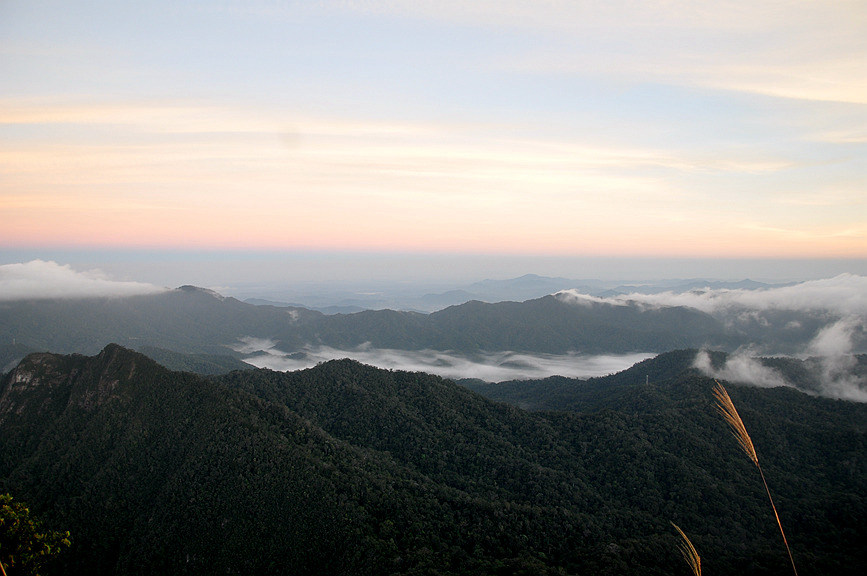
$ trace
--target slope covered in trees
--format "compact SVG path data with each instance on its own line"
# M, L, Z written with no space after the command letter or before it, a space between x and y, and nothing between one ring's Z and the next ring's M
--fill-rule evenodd
M529 412L492 402L452 382L424 374L381 370L343 359L291 374L251 370L210 378L169 371L141 355L112 344L95 357L32 354L0 383L0 489L27 501L51 525L71 530L73 545L63 562L66 573L121 574L153 573L438 574L661 574L684 573L671 520L687 531L713 574L785 574L790 569L761 485L712 405L711 382L691 372L670 373L647 386L626 380L601 381L585 408L570 412ZM863 544L867 522L867 406L812 397L794 391L731 387L730 391L752 433L802 573L860 574L867 566ZM606 393L628 401L607 405Z

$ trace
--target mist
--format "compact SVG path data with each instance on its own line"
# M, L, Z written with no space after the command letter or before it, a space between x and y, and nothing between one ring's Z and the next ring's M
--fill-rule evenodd
M708 376L716 379L769 388L784 386L793 386L776 370L763 365L761 361L742 352L729 356L722 367L716 369L712 364L711 357L707 350L698 351L693 366Z
M552 355L543 354L535 355L512 352L485 353L468 356L433 350L410 351L387 349L380 349L364 346L349 350L343 350L327 347L306 347L293 353L279 350L275 341L265 339L245 338L232 347L237 351L248 355L243 360L257 367L281 371L305 369L327 360L349 358L363 363L387 369L424 372L455 379L466 378L475 378L491 382L499 382L507 380L536 379L557 375L575 378L585 378L613 374L655 355L647 353L639 353L620 355L582 355L578 354Z
M107 275L97 269L81 272L75 271L68 265L61 265L53 261L33 260L28 262L0 265L0 301L31 299L77 298L98 297L119 297L158 293L166 289L150 284L131 281L119 281L110 279Z
M831 398L861 402L867 402L867 377L858 373L858 358L848 350L850 342L847 338L848 331L851 327L845 320L826 327L806 351L813 353L800 358L811 379L810 388L806 389L787 380L784 375L777 370L764 364L762 359L751 355L748 350L741 350L728 356L722 366L718 367L713 366L709 352L704 350L698 352L692 365L708 377L737 383L762 387L775 387L784 386L793 387L805 392Z

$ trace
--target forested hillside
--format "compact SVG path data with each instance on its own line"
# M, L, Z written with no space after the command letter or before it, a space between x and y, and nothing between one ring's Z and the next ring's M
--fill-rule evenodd
M211 379L167 370L141 355L112 344L95 357L32 354L5 378L0 391L0 488L27 502L51 526L72 531L73 546L61 560L60 573L125 574L162 573L429 574L684 574L670 520L686 530L704 558L708 574L786 574L790 568L755 468L740 452L713 406L708 380L688 372L630 391L631 403L582 411L530 413L485 399L450 381L424 374L380 370L344 359L294 373L249 370ZM867 566L863 544L867 532L867 406L809 397L792 390L729 388L753 434L799 566L803 574L861 574ZM609 393L616 394L628 384L611 380Z

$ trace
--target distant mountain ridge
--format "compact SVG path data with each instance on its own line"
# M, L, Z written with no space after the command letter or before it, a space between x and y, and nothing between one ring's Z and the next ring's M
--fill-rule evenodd
M101 298L70 300L38 300L7 302L0 305L0 340L20 343L32 348L66 352L94 353L108 342L119 341L130 347L150 346L187 353L232 354L230 347L246 336L273 339L287 351L308 345L324 345L340 348L370 344L374 346L409 350L426 348L467 352L483 350L521 350L556 353L570 350L607 351L661 350L704 343L707 339L723 337L719 323L701 312L675 308L645 312L623 307L573 307L550 296L522 303L508 302L489 304L473 301L430 314L381 310L331 316L301 308L254 306L207 291L186 287L160 294L122 298Z
M0 356L4 365L19 357L22 350L45 350L94 354L111 341L136 349L154 348L174 352L212 356L209 365L231 365L218 357L244 358L238 349L246 338L266 340L288 355L318 345L347 351L362 346L401 350L440 350L461 354L506 351L546 354L664 352L672 349L710 347L727 350L759 342L781 354L802 350L829 321L825 315L773 310L725 319L685 306L650 306L627 302L614 305L600 301L582 301L576 304L554 294L521 302L486 303L475 300L427 314L386 310L366 310L358 313L329 315L299 307L256 306L188 285L165 293L121 298L97 298L11 301L0 303Z
M526 274L520 277L501 279L487 279L468 284L444 287L431 286L424 289L378 283L372 286L338 287L320 285L287 289L285 293L275 290L268 296L247 296L244 301L252 304L303 307L328 314L357 312L366 309L391 309L429 313L473 300L491 303L537 299L564 290L578 290L588 295L600 297L618 296L633 293L652 294L667 291L679 293L697 289L743 289L752 290L783 286L786 284L770 284L748 280L734 282L707 280L698 278L662 280L651 282L620 282L590 279L574 279Z

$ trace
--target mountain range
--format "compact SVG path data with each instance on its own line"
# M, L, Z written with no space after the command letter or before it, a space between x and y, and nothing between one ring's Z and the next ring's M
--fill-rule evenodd
M713 574L787 574L791 570L756 468L738 448L712 401L712 381L691 368L695 351L665 353L629 371L588 382L561 383L559 411L530 412L489 400L453 382L427 374L377 369L349 360L328 361L308 370L284 373L258 369L207 377L167 369L143 355L112 343L94 356L31 353L0 380L0 489L28 502L47 525L72 531L73 546L54 569L65 574L217 573L296 574L685 574L670 521L684 528L702 555L706 571ZM862 574L867 566L864 542L867 537L867 405L809 396L792 388L728 387L752 435L800 570L806 574Z
M274 287L266 298L261 295L244 297L242 301L260 305L273 305L283 307L302 307L328 314L357 312L368 309L393 309L429 313L473 300L491 303L506 301L523 301L538 298L564 290L575 289L594 297L606 297L636 293L653 294L667 291L680 293L698 289L730 289L753 290L783 286L783 284L770 284L748 280L734 282L699 279L673 279L648 282L631 282L542 276L535 274L526 274L519 277L503 279L488 279L463 285L447 286L402 285L398 283L361 284L354 287L325 284L281 289ZM249 293L249 288L239 287L239 293Z
M563 293L524 301L488 303L473 300L428 314L390 310L365 310L357 313L328 315L304 308L249 304L202 288L186 286L156 294L111 298L35 299L0 302L0 369L6 369L28 351L94 354L111 341L154 354L164 351L160 359L178 370L189 368L171 353L200 354L199 371L219 372L239 368L237 361L258 353L250 341L301 357L318 346L347 351L361 347L402 350L437 350L466 355L497 351L543 354L657 353L679 348L709 347L729 351L745 346L758 347L770 354L801 352L834 319L824 312L785 310L746 311L735 309L714 314L682 305L653 305L630 301L613 303L596 299L575 298Z

